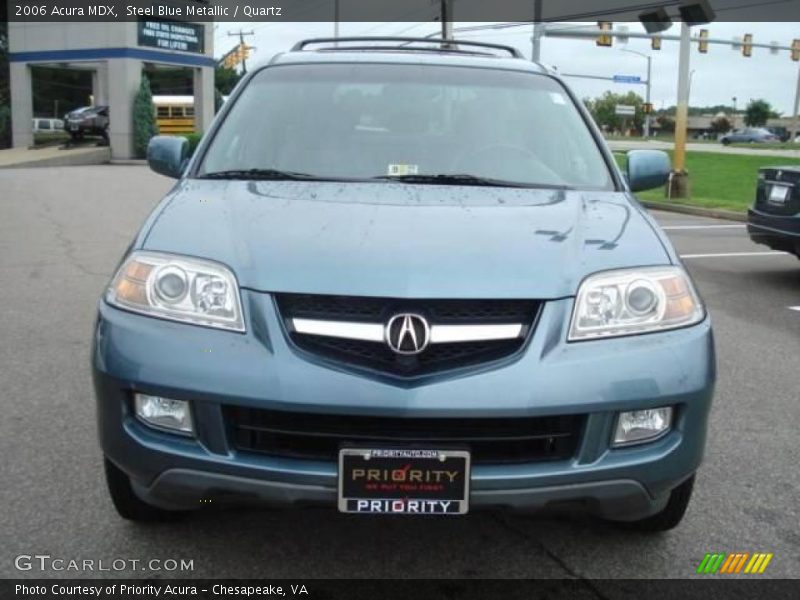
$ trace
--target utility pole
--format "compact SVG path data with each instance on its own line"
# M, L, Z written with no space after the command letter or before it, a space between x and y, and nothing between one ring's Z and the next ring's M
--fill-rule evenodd
M647 58L647 75L646 98L646 102L648 106L648 110L652 111L651 100L651 85L652 71L651 67L652 63L652 56L648 55ZM644 132L644 138L650 138L650 126L651 112L649 112L645 115Z
M245 36L254 36L254 31L245 32L241 29L237 32L229 32L228 36L234 37L238 36L240 40L240 47L242 50L242 70L243 74L247 72L246 65L246 45L244 40Z
M440 15L442 31L442 39L449 40L453 39L453 29L451 9L451 0L440 0Z
M685 166L688 113L689 89L689 76L691 41L690 27L684 20L681 24L677 109L675 124L675 135L673 165L673 170L670 180L669 197L685 198L690 196L689 179Z
M544 25L542 22L542 5L544 0L533 0L533 20L532 43L532 62L539 62L541 53L541 39L544 32Z
M652 60L652 56L634 50L624 49L620 49L620 51L638 55L646 59L647 61L647 78L645 83L646 85L646 97L645 101L648 106L651 102L651 81L652 71L651 66ZM649 139L650 133L650 113L645 113L644 130L644 137Z
M790 143L794 143L798 133L798 111L800 111L800 69L798 69L798 78L795 98L792 119L792 125L791 132Z

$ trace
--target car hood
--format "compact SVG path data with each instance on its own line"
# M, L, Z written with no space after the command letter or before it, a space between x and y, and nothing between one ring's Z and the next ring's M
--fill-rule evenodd
M400 297L461 298L556 298L574 295L582 278L596 271L633 266L670 264L670 256L650 222L625 193L383 183L252 182L185 179L178 184L151 216L135 245L144 249L197 256L220 261L233 269L241 286L260 291Z

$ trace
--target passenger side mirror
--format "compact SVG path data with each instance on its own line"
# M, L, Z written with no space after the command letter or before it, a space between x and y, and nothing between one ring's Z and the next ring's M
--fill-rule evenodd
M155 172L173 178L180 178L188 160L189 156L189 144L187 139L183 137L173 136L155 136L150 140L147 150L147 158L149 166Z
M669 155L665 152L658 150L634 150L627 153L627 177L631 190L635 192L659 187L665 184L669 178L671 167Z

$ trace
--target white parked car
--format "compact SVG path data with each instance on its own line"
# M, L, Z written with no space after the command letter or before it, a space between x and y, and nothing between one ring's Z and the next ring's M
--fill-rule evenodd
M64 122L62 119L40 118L33 118L33 132L41 132L64 131Z

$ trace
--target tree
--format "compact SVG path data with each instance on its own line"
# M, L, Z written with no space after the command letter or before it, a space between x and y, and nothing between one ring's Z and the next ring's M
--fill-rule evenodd
M629 127L641 132L644 120L642 109L643 100L637 93L629 92L623 95L607 91L602 96L585 102L596 122L602 129L611 131L620 130L624 123ZM616 114L616 105L631 105L635 107L635 115L631 117L623 117Z
M675 122L673 118L667 115L661 115L657 116L656 121L659 126L661 131L665 133L673 133L675 130Z
M242 76L234 69L222 66L217 66L215 70L215 87L224 97L230 94Z
M715 118L711 121L711 128L712 132L719 134L728 132L733 128L730 120L726 116L722 115Z
M146 76L142 76L139 90L135 96L133 110L134 132L134 151L136 156L142 158L146 156L148 143L152 137L158 134L155 112L149 80Z
M759 99L749 101L751 102L746 107L744 119L746 125L752 127L760 127L766 125L767 121L774 113L770 104L765 100Z
M4 148L11 145L11 126L10 93L9 83L10 79L8 57L8 22L4 19L7 6L6 2L1 4L0 11L0 148Z

